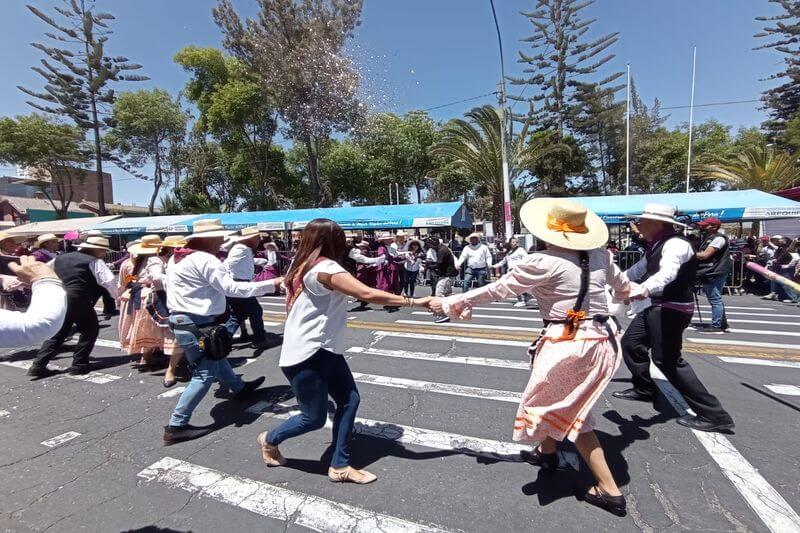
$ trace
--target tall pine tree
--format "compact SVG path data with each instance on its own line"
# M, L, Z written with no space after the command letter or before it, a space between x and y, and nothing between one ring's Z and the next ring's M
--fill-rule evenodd
M140 69L141 65L130 63L126 57L110 57L105 55L105 45L112 33L108 23L114 19L113 15L95 11L94 0L63 0L63 7L55 7L59 20L46 14L34 6L28 5L29 10L53 30L44 33L56 45L50 46L40 43L31 43L48 57L41 60L41 67L35 66L31 68L44 78L45 84L43 93L19 86L20 90L38 100L27 102L34 108L47 113L68 117L80 128L93 133L93 152L96 166L99 210L101 215L105 215L105 194L103 180L103 152L101 132L112 124L110 109L114 102L115 94L109 83L121 81L141 81L150 79L144 76L126 73Z
M784 70L761 81L781 81L780 85L764 91L762 99L770 114L770 118L763 126L774 135L784 132L787 122L795 116L800 108L800 0L769 0L780 6L782 12L777 15L756 17L756 20L767 24L762 31L754 36L760 39L769 39L766 43L753 49L772 49L783 54Z
M522 40L532 47L532 53L519 51L519 63L524 65L522 77L509 77L512 85L524 87L530 85L533 90L530 96L525 97L522 90L518 96L510 95L509 99L529 102L528 116L514 116L515 120L528 120L540 128L551 129L557 134L552 137L554 142L560 143L574 130L576 118L585 110L585 95L589 91L601 101L614 94L622 87L613 83L622 75L620 71L598 79L597 72L616 56L606 51L618 40L618 33L611 33L588 41L586 35L595 19L581 19L581 11L593 4L595 0L536 0L534 11L521 13L528 18L534 30L533 35ZM566 175L561 172L547 188L553 192L566 191ZM585 127L586 116L582 120Z

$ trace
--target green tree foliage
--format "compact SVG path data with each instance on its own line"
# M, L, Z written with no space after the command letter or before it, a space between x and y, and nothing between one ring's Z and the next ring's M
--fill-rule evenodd
M230 165L227 171L238 184L238 189L244 194L241 207L253 210L274 209L291 205L286 190L293 185L288 182L282 149L274 145L274 139L278 126L278 117L271 95L265 90L265 86L236 59L226 56L219 49L190 46L178 52L173 59L192 75L184 91L188 99L196 104L200 114L194 128L200 135L208 135L217 141L224 154L224 158Z
M128 61L127 57L106 55L105 48L110 34L109 23L114 19L113 15L96 11L93 0L62 0L62 6L53 8L59 16L53 18L32 5L27 6L32 13L52 29L44 34L54 45L50 46L40 43L32 43L48 58L41 60L41 67L37 66L31 68L45 79L44 91L39 92L23 87L17 88L36 99L27 103L39 111L69 118L81 129L94 132L94 154L97 176L99 213L105 216L105 195L102 176L103 172L103 153L101 132L111 124L108 112L114 101L115 96L112 83L122 81L142 81L150 78L128 72L139 70L142 66Z
M542 129L555 131L549 147L572 151L571 145L559 146L565 138L577 128L591 129L586 121L602 120L602 115L588 114L583 112L588 101L592 99L602 102L615 94L621 86L613 84L623 73L617 72L604 77L598 76L599 70L616 56L606 51L618 40L618 33L612 33L589 40L585 37L595 19L583 19L580 12L593 4L595 0L535 0L534 11L521 13L531 22L534 33L521 41L529 44L531 52L519 51L519 61L523 66L522 76L510 78L512 85L532 88L528 96L509 96L512 100L529 102L529 111L525 117L515 116L516 121L522 118ZM568 174L552 172L547 187L551 194L562 194L566 191ZM570 165L561 165L562 173Z
M431 152L431 148L437 139L437 128L435 123L424 111L412 111L401 117L391 113L382 113L370 116L364 129L356 135L356 139L371 159L372 177L380 182L385 191L389 183L398 183L404 190L410 187L414 188L417 202L421 204L423 190L428 189L430 176L439 163Z
M286 127L286 133L305 148L308 180L314 205L331 205L335 199L320 175L320 157L331 133L349 131L361 121L363 109L357 97L360 75L343 53L344 45L360 22L363 0L257 0L258 17L242 20L230 0L222 0L213 11L215 21L223 31L225 48L257 75L264 89L270 94Z
M755 146L723 156L712 157L711 162L693 165L693 174L704 180L711 180L721 182L733 189L757 189L770 192L800 185L800 166L798 166L796 156L772 146L763 145Z
M771 49L781 54L783 58L784 68L781 72L772 75L762 81L777 81L781 84L764 91L762 99L770 114L770 118L763 126L774 135L783 132L787 122L796 116L800 107L800 0L768 0L780 7L781 11L778 15L766 17L757 17L756 20L765 24L763 31L754 36L768 41L754 49Z
M0 119L0 161L12 164L28 167L35 177L40 188L50 202L58 218L66 218L69 207L74 199L74 186L85 180L86 171L81 168L87 161L87 147L83 130L74 126L57 122L49 117L33 114L26 116L19 116L14 119L6 117Z
M493 227L497 229L504 227L502 158L500 150L501 120L499 110L490 104L474 108L465 115L465 119L454 119L444 125L440 138L432 148L432 153L452 165L450 174L461 177L474 188L477 196L491 199L491 215ZM532 164L535 159L533 150L524 140L528 135L524 129L521 134L507 144L510 182L516 181L523 169Z
M169 155L170 139L181 138L185 135L188 118L178 102L165 90L156 89L122 93L117 99L113 108L113 117L114 127L106 137L106 144L119 155L118 164L133 175L153 183L153 190L149 204L149 215L154 215L154 207L164 182L165 174L169 173L169 165L171 161ZM153 169L152 175L145 175L141 169L151 164Z

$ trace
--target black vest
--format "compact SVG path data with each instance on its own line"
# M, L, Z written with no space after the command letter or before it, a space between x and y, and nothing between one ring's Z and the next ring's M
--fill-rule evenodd
M653 297L659 300L683 303L689 303L693 302L694 293L693 292L696 276L698 261L694 254L691 260L681 265L677 275L673 281L666 285L662 293L653 295ZM646 274L641 281L644 281L657 273L660 269L660 263L662 255L663 247L669 240L678 238L689 243L691 241L680 235L673 235L665 239L656 245L647 257L647 265Z
M54 263L54 270L63 283L68 298L82 301L91 307L102 294L102 289L96 280L90 266L97 258L82 252L75 251L58 256Z
M701 246L701 250L705 250L713 239L717 237L722 237L725 242L724 246L720 249L716 251L714 255L707 261L700 265L698 269L698 275L710 280L718 277L722 275L729 275L733 269L732 262L729 251L729 239L724 235L720 233L713 233L708 236Z

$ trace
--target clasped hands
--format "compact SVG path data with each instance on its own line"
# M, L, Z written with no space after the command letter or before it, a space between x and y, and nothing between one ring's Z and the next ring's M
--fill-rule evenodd
M442 299L439 297L428 296L430 297L417 298L413 298L413 305L419 307L423 307L427 309L431 312L437 314L442 314Z

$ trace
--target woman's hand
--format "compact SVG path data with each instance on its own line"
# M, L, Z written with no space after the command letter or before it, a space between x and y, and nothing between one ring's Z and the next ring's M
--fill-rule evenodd
M419 307L428 308L429 303L432 298L432 297L428 296L430 297L415 298L411 299L413 300L413 306L415 307Z
M428 297L427 308L432 312L436 314L442 314L443 312L442 299L439 297Z

